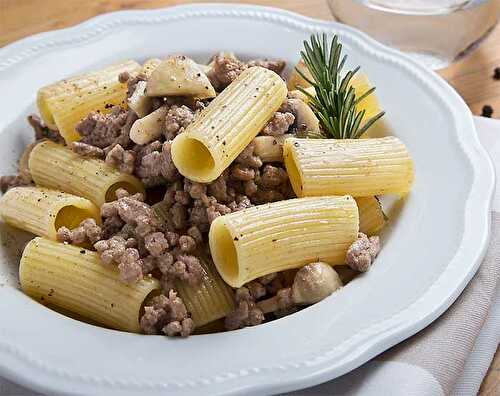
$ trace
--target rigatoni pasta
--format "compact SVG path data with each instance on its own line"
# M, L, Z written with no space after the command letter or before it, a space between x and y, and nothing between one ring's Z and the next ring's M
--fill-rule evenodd
M128 61L116 64L97 71L66 79L42 88L38 91L37 104L41 115L46 124L53 129L58 129L67 143L79 140L80 136L75 129L76 125L92 111L98 111L102 113L109 112L113 105L125 105L127 87L127 83L120 83L118 79L119 74L123 72L135 73L140 70L140 65L134 61Z
M252 67L246 70L207 106L192 124L187 127L186 131L176 137L172 145L172 156L174 163L181 174L195 181L202 182L209 182L215 180L243 150L260 131L280 106L287 95L286 83L275 73L261 67Z
M294 199L254 207L219 217L211 224L209 236L210 248L214 262L223 279L231 286L238 287L252 280L270 273L298 267L316 261L322 261L332 265L344 264L347 249L356 239L359 228L358 210L354 199L348 195L340 197L325 197Z
M143 304L149 295L159 290L160 286L158 281L153 278L146 278L133 284L126 284L120 280L117 268L112 266L104 266L95 252L73 246L52 241L42 238L35 238L25 247L20 263L19 274L21 286L24 292L31 297L45 304L56 306L77 314L111 328L131 332L140 332L139 318Z
M197 285L190 285L183 282L176 282L176 288L180 296L184 302L196 326L199 327L224 317L232 311L235 307L232 291L228 286L221 278L214 267L214 264L206 258L201 261L203 272L201 283Z
M84 197L90 200L100 207L105 202L116 200L115 191L122 187L131 193L144 192L142 184L136 177L121 172L105 164L102 160L83 158L66 147L45 140L33 148L29 161L29 168L34 182L39 186L48 187Z
M61 227L66 227L70 229L76 228L82 221L88 218L94 218L99 225L101 220L99 209L96 205L87 199L55 190L38 187L17 187L9 190L0 200L0 215L5 222L13 226L46 238L56 240L57 230Z
M359 222L360 220L359 228L361 232L369 236L374 235L383 228L386 222L386 217L384 213L380 202L376 196L372 196L370 197L361 197L355 198L358 207L359 213Z
M403 195L409 192L413 182L414 176L413 162L405 145L397 137L390 137L371 139L303 139L291 138L286 140L284 146L284 157L287 170L294 192L300 197L350 194L355 197L359 197L392 193Z

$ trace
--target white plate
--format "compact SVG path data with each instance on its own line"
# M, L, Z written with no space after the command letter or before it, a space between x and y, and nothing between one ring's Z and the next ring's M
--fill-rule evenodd
M67 318L32 301L18 290L16 274L21 242L27 235L3 227L0 267L0 374L42 391L78 394L164 394L168 391L178 394L256 394L281 392L313 385L344 374L431 323L453 302L474 274L483 256L489 236L489 208L494 182L492 167L476 136L470 112L460 97L438 76L360 33L339 24L314 20L279 10L249 6L215 5L199 5L171 8L166 10L122 12L101 16L73 28L34 36L0 49L0 90L3 94L0 112L0 167L2 175L13 170L17 156L32 134L24 118L34 107L35 92L43 85L66 76L127 58L143 59L174 52L187 54L203 61L218 50L232 50L246 57L262 56L283 58L292 63L297 61L302 43L312 32L339 33L352 65L359 63L378 88L378 95L386 112L386 126L407 144L416 164L416 183L412 192L384 236L385 244L374 268L325 301L288 317L264 325L223 334L196 336L186 339L134 335L95 327Z

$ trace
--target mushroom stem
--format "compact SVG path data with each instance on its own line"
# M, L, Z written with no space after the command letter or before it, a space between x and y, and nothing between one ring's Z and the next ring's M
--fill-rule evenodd
M279 309L278 302L278 298L275 296L271 297L271 298L261 301L257 303L257 307L265 314L276 311Z

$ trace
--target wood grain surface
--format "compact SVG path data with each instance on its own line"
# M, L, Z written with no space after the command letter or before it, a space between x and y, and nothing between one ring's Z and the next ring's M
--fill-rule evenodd
M146 9L164 7L188 3L202 3L211 1L198 0L192 1L176 0L21 0L0 0L0 47L23 37L36 33L71 26L99 14L116 10L133 9ZM479 115L483 106L489 104L494 108L494 118L500 118L500 81L492 79L494 67L500 67L500 28L498 25L477 50L466 58L439 72L460 94L470 107L473 113ZM324 19L332 19L326 0L250 0L238 1L216 0L221 3L226 2L250 3L278 7L300 13L307 16ZM500 395L500 350L498 350L479 393L484 396Z

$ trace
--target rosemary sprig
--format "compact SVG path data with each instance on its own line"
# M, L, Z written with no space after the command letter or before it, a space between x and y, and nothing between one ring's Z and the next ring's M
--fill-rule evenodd
M315 96L308 93L305 89L298 87L300 91L309 97L311 108L318 118L322 128L321 136L314 135L309 137L323 137L339 139L358 138L365 132L379 119L386 113L382 111L363 123L366 110L358 111L355 106L375 91L374 87L357 97L354 89L349 83L360 68L359 66L343 75L342 71L348 55L342 56L342 45L335 34L329 46L326 34L321 36L315 35L311 36L310 41L304 41L304 48L301 52L301 56L313 79L312 80L297 68L297 73L315 88Z

